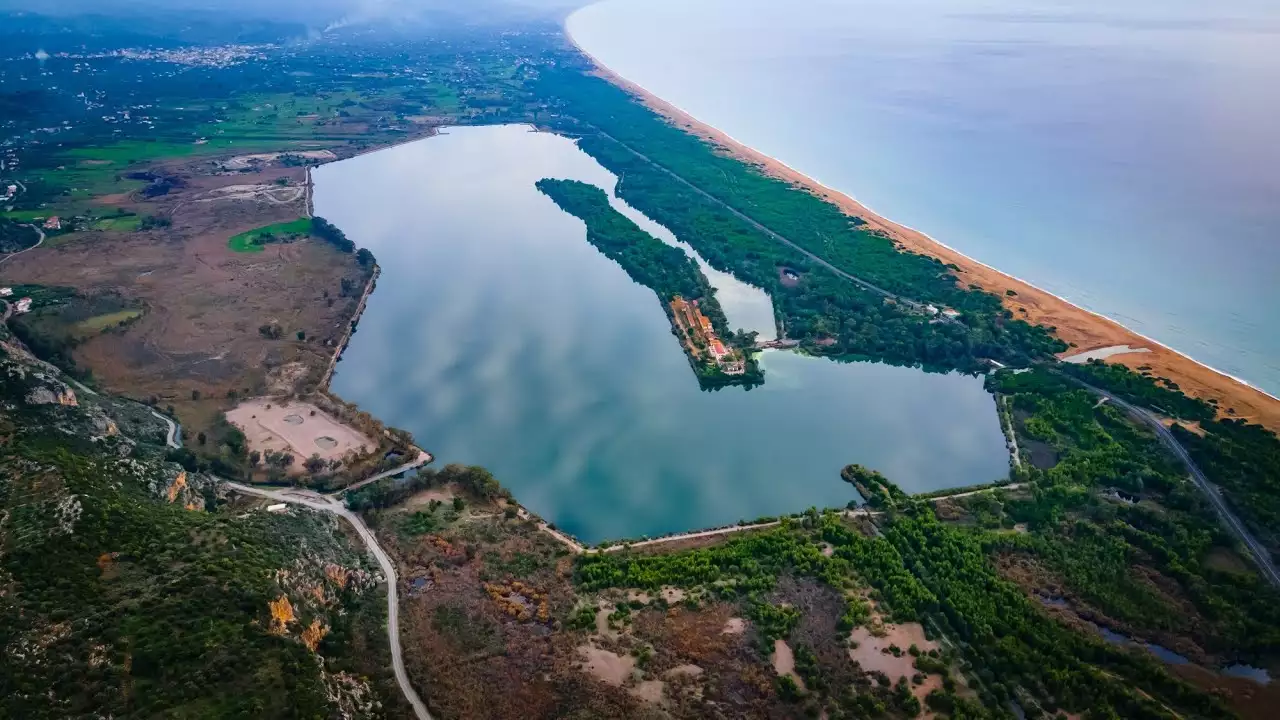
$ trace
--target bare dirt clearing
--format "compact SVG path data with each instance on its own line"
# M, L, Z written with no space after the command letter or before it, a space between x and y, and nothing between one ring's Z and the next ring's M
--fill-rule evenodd
M858 662L865 672L883 672L895 684L899 678L910 678L917 673L914 656L909 652L912 646L922 653L938 649L938 643L926 639L922 625L918 623L883 625L883 635L877 636L867 626L856 628L850 636L851 641L858 644L849 651L850 658ZM915 694L923 698L935 685L927 682L914 688ZM940 678L934 677L930 679L940 683Z
M226 414L227 419L243 431L251 449L265 454L270 451L289 452L300 458L307 458L314 454L327 461L341 460L349 455L361 455L377 446L372 440L337 420L310 403L281 401L270 398L260 398L244 402Z
M299 150L287 152L251 154L236 156L222 161L218 164L224 170L237 172L256 168L279 161L282 157L313 161L331 161L337 159L337 155L329 150Z
M631 675L635 667L635 658L630 656L622 656L607 650L588 644L580 647L579 652L583 656L585 669L594 676L614 686L621 686Z

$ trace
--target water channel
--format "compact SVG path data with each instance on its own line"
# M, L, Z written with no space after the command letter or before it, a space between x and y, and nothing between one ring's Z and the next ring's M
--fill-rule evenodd
M838 363L779 350L764 353L765 384L757 389L701 392L655 295L586 243L584 225L538 192L533 184L544 176L588 181L612 193L617 179L568 139L517 125L445 129L441 135L316 168L315 210L377 256L383 274L331 384L335 392L392 425L407 429L442 462L485 465L530 509L588 542L677 531L849 502L855 494L838 476L841 467L854 461L879 470L913 493L991 481L1007 475L1008 458L992 399L978 378L869 363ZM767 295L707 266L700 258L732 325L773 337L773 311ZM670 233L614 197L614 205L663 241L679 243Z

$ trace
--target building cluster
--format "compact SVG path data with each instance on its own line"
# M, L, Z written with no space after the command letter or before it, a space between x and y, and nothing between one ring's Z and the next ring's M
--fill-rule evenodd
M277 46L269 45L228 45L212 47L188 47L173 49L128 48L99 53L72 53L64 52L56 53L51 56L58 59L83 60L118 58L129 60L155 61L194 66L224 67L249 60L265 60L268 52ZM76 68L83 67L77 62ZM85 70L90 67L85 63Z
M746 370L744 358L741 353L726 346L716 333L710 320L701 310L697 301L686 301L677 295L670 303L678 325L687 333L700 337L718 368L724 373L730 375L744 374ZM692 336L688 339L693 340Z
M13 306L14 313L19 314L23 314L30 311L32 304L32 298L28 297L24 297L17 301ZM0 287L0 298L8 298L13 296L13 289L10 287Z

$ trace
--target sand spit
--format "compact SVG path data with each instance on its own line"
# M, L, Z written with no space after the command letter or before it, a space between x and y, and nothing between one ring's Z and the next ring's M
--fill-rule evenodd
M1060 359L1064 362L1078 364L1084 364L1091 360L1105 360L1118 355L1138 353L1150 353L1151 349L1144 347L1131 347L1127 345L1120 345L1106 347L1088 351L1060 356Z
M960 284L973 284L1004 299L1005 306L1019 318L1054 329L1058 337L1072 345L1071 353L1080 353L1117 346L1146 347L1149 353L1120 355L1115 361L1132 368L1149 367L1154 374L1174 381L1187 394L1205 399L1217 399L1222 410L1234 409L1233 417L1247 419L1280 433L1280 399L1201 363L1098 314L1075 305L1062 298L969 257L919 231L884 218L850 196L826 186L782 162L749 147L619 75L578 45L566 28L566 35L596 67L598 75L631 93L675 125L768 174L806 190L840 207L846 214L862 219L870 228L884 232L902 250L930 256L956 267Z

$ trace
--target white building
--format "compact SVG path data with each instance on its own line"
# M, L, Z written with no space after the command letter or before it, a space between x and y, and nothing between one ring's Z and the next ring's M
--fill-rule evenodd
M7 297L12 296L13 292L12 287L0 287L0 297Z
M274 513L284 513L287 509L287 503L279 503L270 505L266 508L267 512Z

